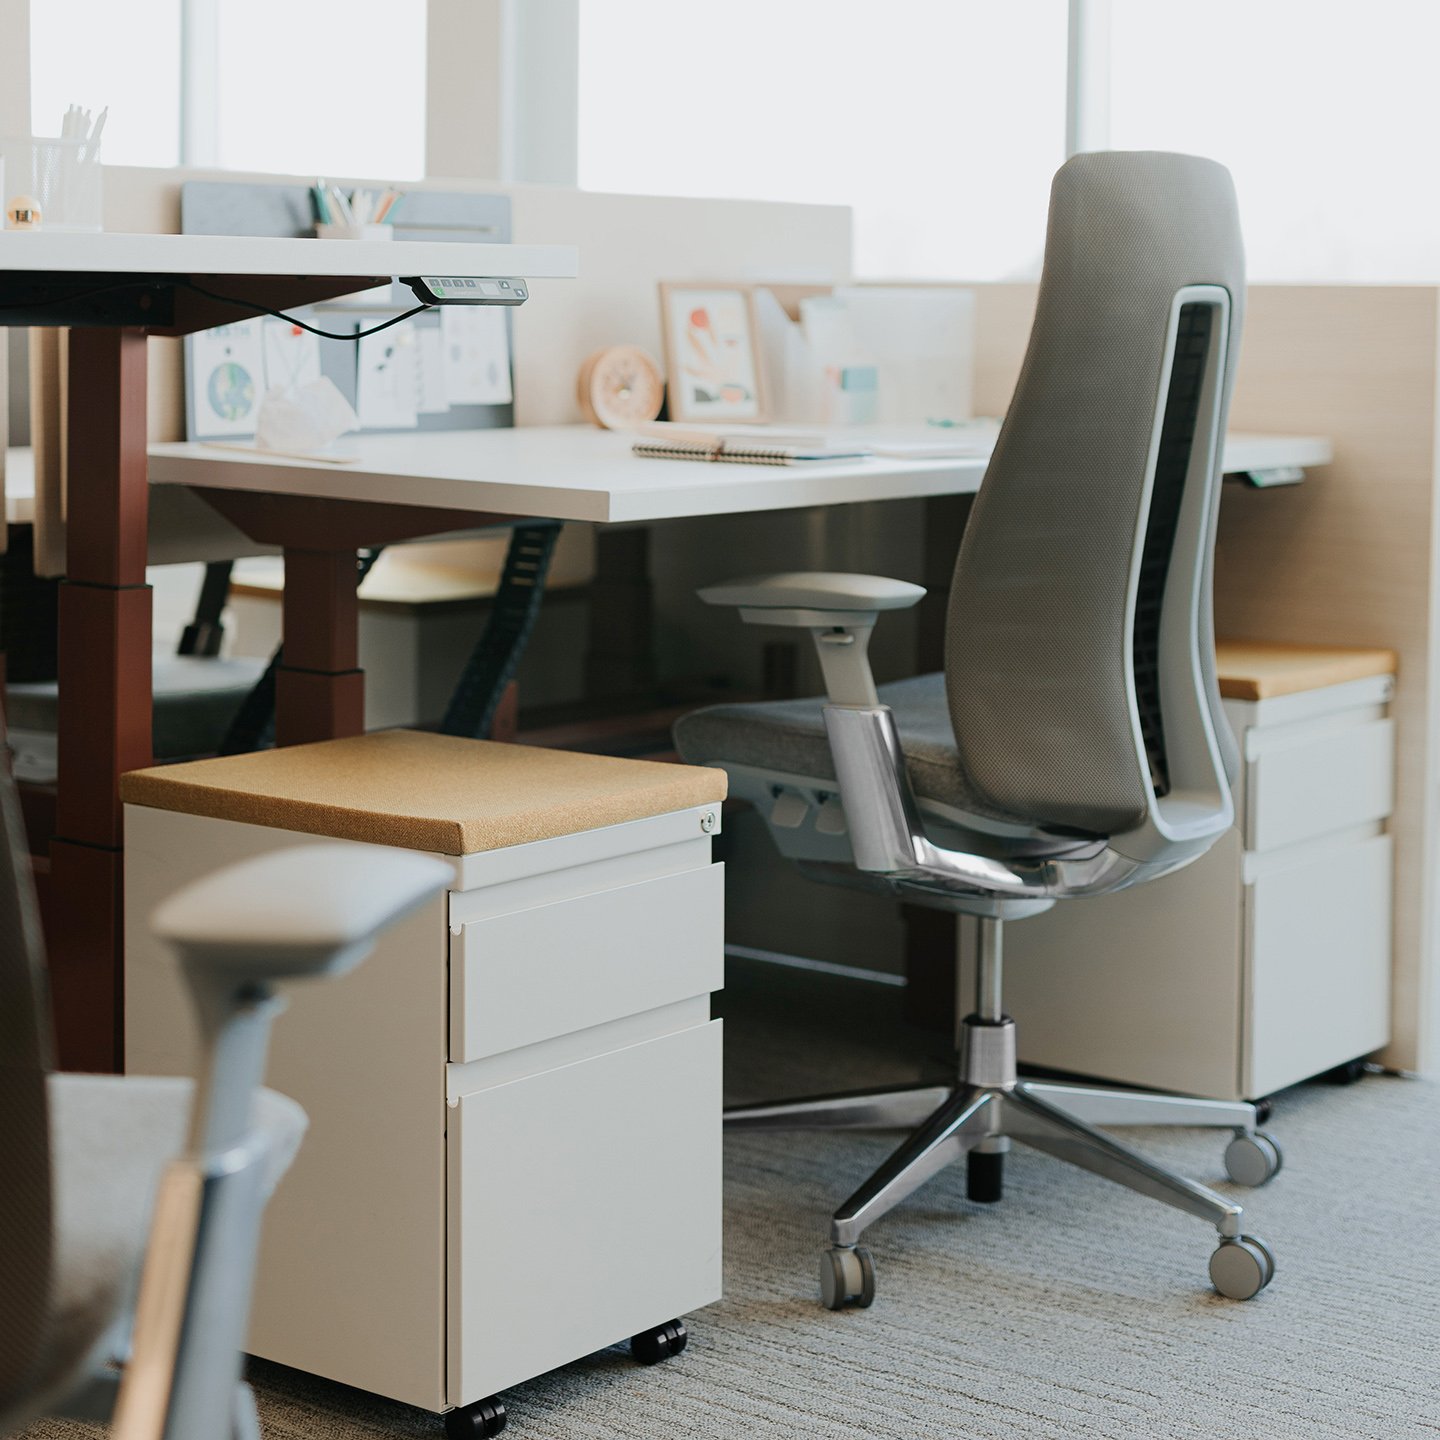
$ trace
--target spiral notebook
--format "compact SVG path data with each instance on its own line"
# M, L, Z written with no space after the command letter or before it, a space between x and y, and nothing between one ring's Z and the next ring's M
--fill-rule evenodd
M741 464L785 465L867 456L872 452L868 444L816 434L800 434L758 426L735 432L707 431L659 423L636 432L639 437L633 445L633 454L647 458L680 459Z

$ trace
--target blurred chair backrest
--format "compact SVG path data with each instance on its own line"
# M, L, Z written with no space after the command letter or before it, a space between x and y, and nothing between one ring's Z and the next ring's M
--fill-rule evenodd
M49 1008L44 973L42 940L19 801L0 720L0 923L0 1417L29 1392L32 1373L45 1345L50 1312L52 1276L52 1214L50 1146L46 1078L50 1065Z
M1244 306L1244 260L1233 185L1224 167L1201 158L1152 152L1099 152L1072 157L1055 176L1037 309L1020 377L960 550L950 599L946 646L947 691L961 761L975 784L1000 808L1044 827L1109 837L1159 826L1161 848L1172 824L1191 833L1228 826L1236 756L1215 683L1211 587L1221 452Z

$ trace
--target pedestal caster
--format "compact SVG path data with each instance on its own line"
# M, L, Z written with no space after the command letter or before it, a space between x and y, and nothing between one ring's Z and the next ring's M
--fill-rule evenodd
M1367 1064L1363 1058L1357 1058L1339 1065L1324 1073L1320 1078L1336 1085L1348 1085L1353 1084L1364 1078L1367 1073Z
M497 1436L505 1429L508 1417L505 1405L499 1396L492 1396L467 1406L457 1407L446 1413L444 1418L447 1440L485 1440L489 1437Z
M652 1329L633 1336L630 1342L632 1356L638 1362L645 1365L652 1365L683 1352L688 1342L688 1332L682 1320L674 1319Z
M1243 1235L1222 1240L1211 1258L1209 1267L1212 1284L1221 1295L1234 1300L1250 1300L1269 1284L1275 1272L1275 1258L1268 1245L1257 1236Z
M873 1302L875 1291L875 1270L870 1252L862 1247L845 1247L833 1246L822 1252L820 1271L821 1302L830 1310L839 1310L853 1304L859 1308L868 1308Z

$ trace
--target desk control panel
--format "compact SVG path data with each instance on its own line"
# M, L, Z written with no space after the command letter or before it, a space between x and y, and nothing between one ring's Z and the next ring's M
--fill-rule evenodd
M432 305L462 304L469 305L521 305L528 297L528 288L525 281L519 278L489 278L446 276L403 277L421 302Z

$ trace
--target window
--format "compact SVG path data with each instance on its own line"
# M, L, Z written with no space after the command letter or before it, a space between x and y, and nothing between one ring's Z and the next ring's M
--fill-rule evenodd
M226 168L310 175L340 175L409 178L424 174L426 102L426 6L423 0L218 0L218 163Z
M855 208L856 273L872 276L990 279L1039 273L1050 177L1064 157L1067 6L1063 0L1029 0L1021 6L985 0L801 0L733 0L724 8L675 4L673 0L580 0L579 184L588 189L848 204Z
M1432 179L1435 137L1440 131L1440 92L1434 84L1435 55L1440 52L1440 9L1397 0L1371 0L1360 14L1350 0L1207 0L1199 39L1194 6L1155 5L1154 0L1113 0L1110 120L1110 144L1116 148L1162 148L1209 155L1225 164L1236 178L1251 281L1411 281L1440 279L1440 208Z
M65 114L72 103L90 111L93 117L109 106L101 147L101 162L126 165L169 166L178 163L180 144L180 0L145 0L145 20L139 24L133 8L110 0L69 0L65 3L30 4L31 53L31 131L38 136L59 137Z

